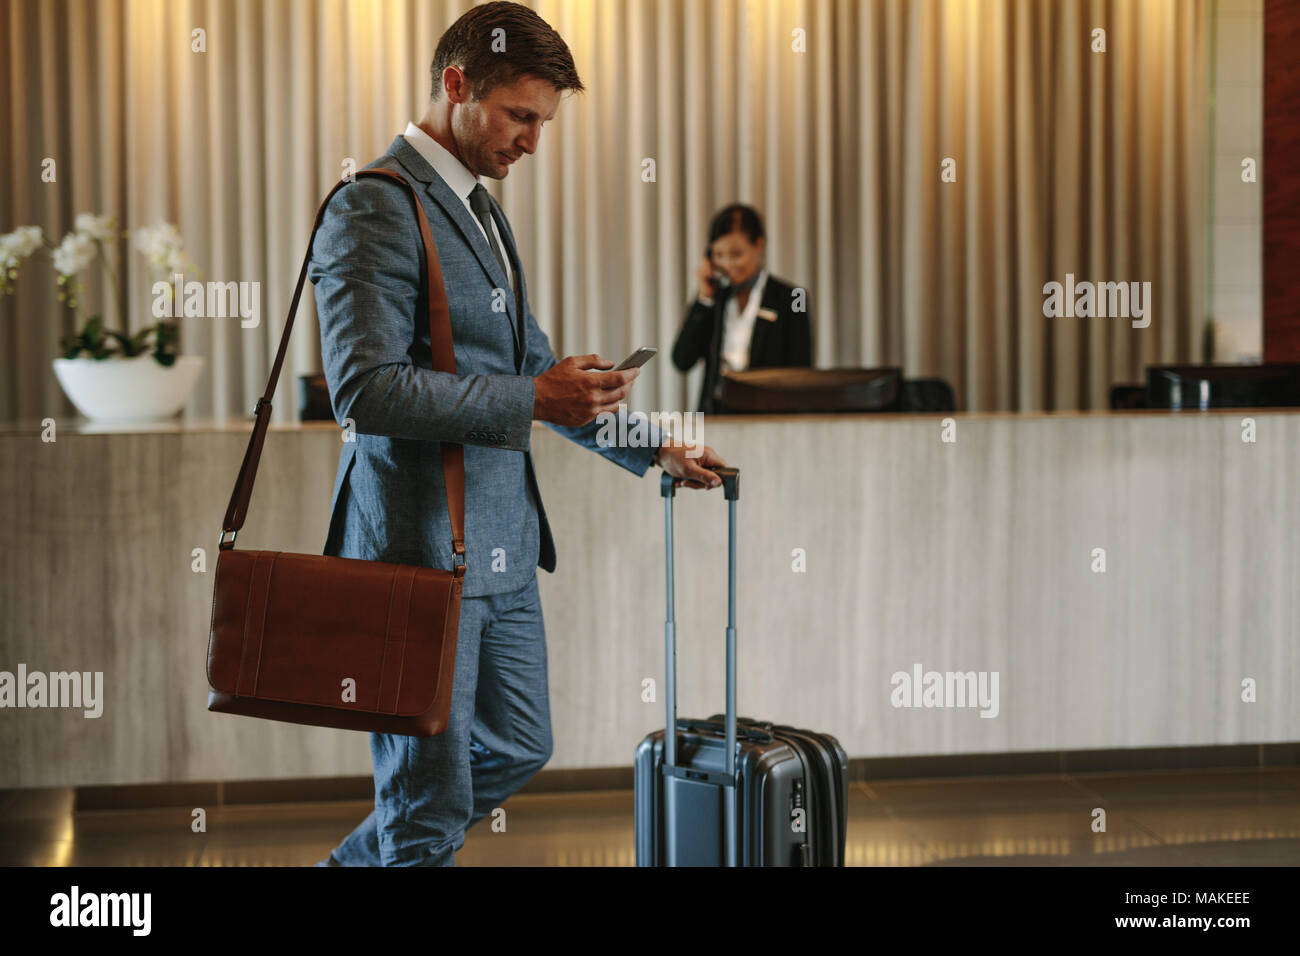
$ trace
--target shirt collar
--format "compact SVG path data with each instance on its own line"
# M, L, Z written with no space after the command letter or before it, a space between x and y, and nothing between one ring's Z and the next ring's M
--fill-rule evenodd
M466 201L470 193L481 181L460 160L416 124L409 122L403 136L437 172L458 197Z
M742 317L747 321L755 316L760 306L768 275L767 269L762 267L754 284L751 288L744 310L740 310L735 295L729 295L727 299L728 309L736 313L738 317Z

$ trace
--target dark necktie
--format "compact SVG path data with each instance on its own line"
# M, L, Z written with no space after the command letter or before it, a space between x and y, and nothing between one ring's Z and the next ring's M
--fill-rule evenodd
M482 225L491 248L502 268L502 272L509 278L509 272L501 249L495 237L492 220L489 194L480 182L471 191L469 198L471 208ZM515 344L517 370L520 362L521 337L518 328L512 328L512 336ZM522 311L522 305L516 293L517 311ZM522 325L522 315L520 315L518 324Z
M501 249L495 237L492 220L489 197L487 192L480 182L473 188L469 196L471 208L482 225L491 248L501 265L503 274L509 277L509 272Z

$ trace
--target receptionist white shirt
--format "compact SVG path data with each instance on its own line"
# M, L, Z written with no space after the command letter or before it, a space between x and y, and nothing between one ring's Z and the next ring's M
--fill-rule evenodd
M750 292L745 308L741 310L734 295L728 297L724 310L724 336L722 350L722 370L741 371L747 368L754 325L761 301L767 277L767 270L763 268Z

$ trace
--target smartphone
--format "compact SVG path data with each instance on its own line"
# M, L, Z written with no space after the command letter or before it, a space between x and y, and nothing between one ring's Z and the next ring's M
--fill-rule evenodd
M708 280L709 284L715 295L720 292L730 287L731 283L729 277L715 266L712 267L714 271ZM712 265L711 248L706 247L705 254L705 258L709 260Z
M657 348L649 347L641 347L635 351L630 355L612 371L617 371L641 367L657 354Z

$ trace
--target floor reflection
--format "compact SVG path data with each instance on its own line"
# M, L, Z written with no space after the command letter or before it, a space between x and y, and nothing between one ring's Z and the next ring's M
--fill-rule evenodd
M866 782L850 787L847 866L1089 865L1300 865L1300 769L1277 769L1063 775ZM71 790L55 789L0 792L0 865L39 866L93 865L298 866L318 861L370 810L367 802L272 804L206 808L206 832L194 832L192 808L74 812ZM505 804L504 829L493 830L491 816L469 833L458 866L634 866L631 791L520 795ZM1105 812L1105 832L1093 832L1099 810Z

